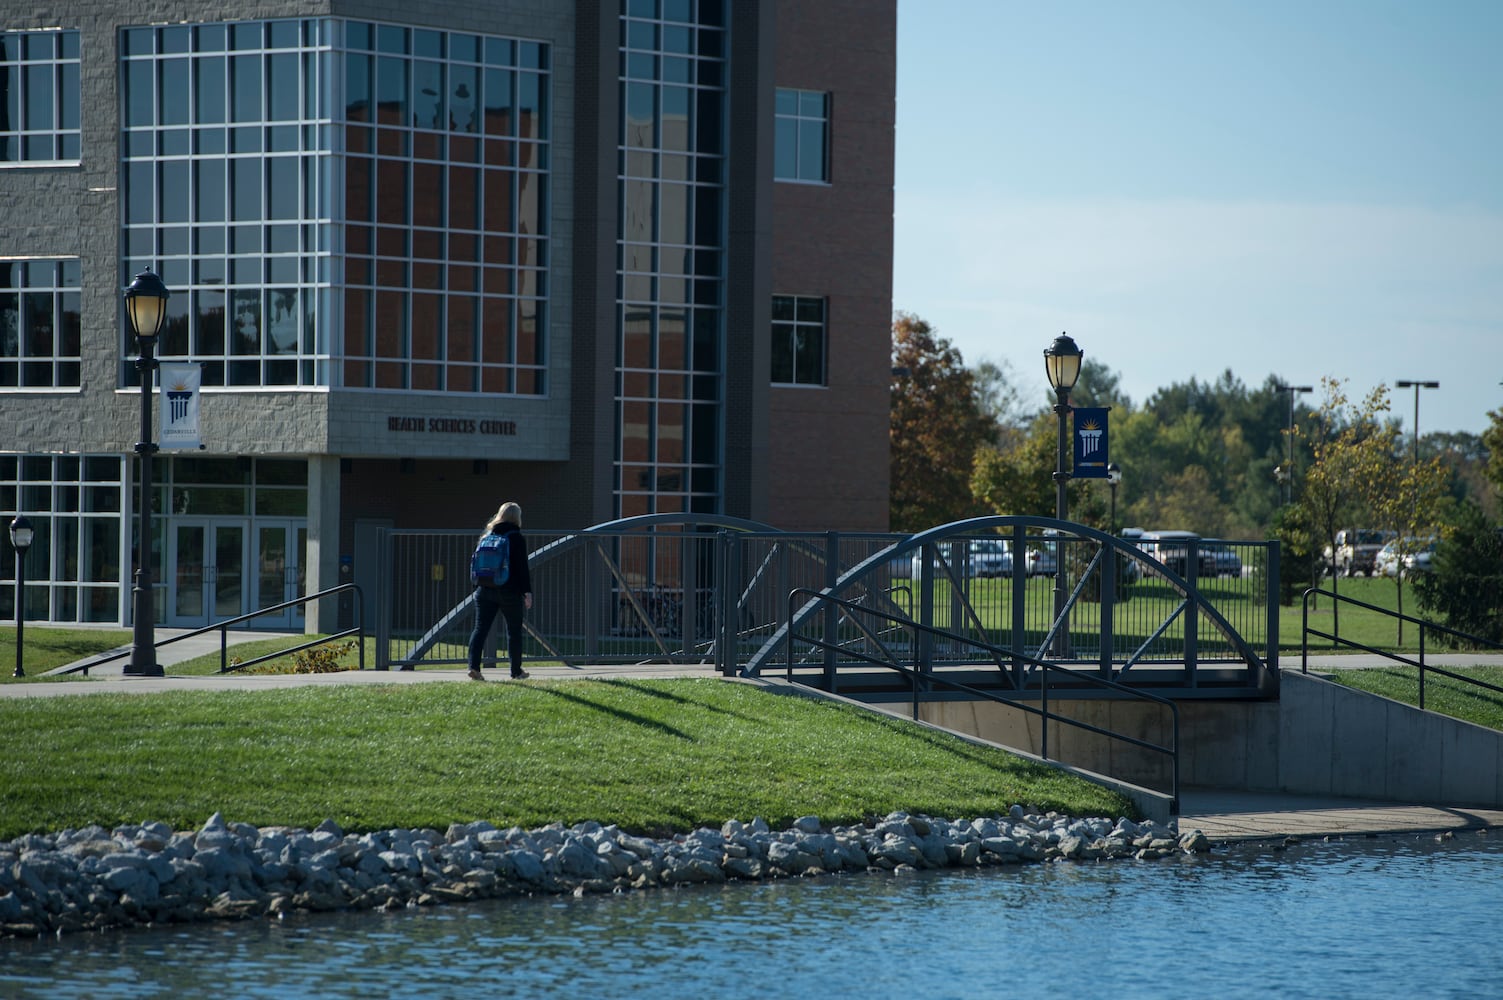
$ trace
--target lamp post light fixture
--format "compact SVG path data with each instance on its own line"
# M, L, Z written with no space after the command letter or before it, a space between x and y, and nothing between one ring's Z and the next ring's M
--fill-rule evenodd
M138 273L124 293L127 315L138 342L139 356L136 365L140 382L141 416L140 439L134 447L140 459L139 518L136 567L133 594L133 641L130 659L123 671L126 675L163 676L164 670L156 660L154 645L154 609L151 562L151 499L153 490L152 458L158 446L152 442L151 408L153 372L158 365L154 354L157 339L166 316L166 303L171 293L155 273L148 269Z
M1421 388L1438 389L1440 384L1436 381L1396 380L1395 387L1400 389L1413 387L1414 391L1413 448L1413 461L1417 466L1419 459L1419 425L1418 421L1419 409L1419 397Z
M9 528L10 539L15 553L15 611L16 625L14 678L21 678L25 676L23 666L24 610L24 565L27 552L33 541L34 530L30 521L23 513L13 519Z
M1275 391L1288 394L1288 421L1286 427L1287 455L1282 474L1276 468L1275 475L1283 485L1283 500L1286 505L1292 501L1292 487L1294 475L1294 456L1293 433L1295 398L1296 394L1314 392L1314 386L1275 385Z
M1120 465L1115 462L1110 462L1107 467L1107 479L1109 484L1111 501L1110 506L1110 530L1113 535L1117 535L1116 504L1117 489L1122 479L1122 471Z
M1043 353L1048 377L1058 399L1053 409L1058 419L1058 441L1056 470L1053 477L1056 485L1056 518L1061 521L1067 520L1067 484L1072 475L1066 468L1068 441L1066 418L1070 410L1069 395L1079 377L1084 353L1067 334L1061 333ZM1065 566L1063 541L1057 537L1055 544L1054 615L1058 626L1054 648L1056 656L1069 656L1068 620L1065 616Z

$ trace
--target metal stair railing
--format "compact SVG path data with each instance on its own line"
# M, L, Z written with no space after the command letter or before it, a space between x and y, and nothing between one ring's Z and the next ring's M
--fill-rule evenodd
M799 633L791 626L784 636L787 678L792 683L805 683L796 677L795 642L807 648L849 657L862 663L891 670L909 679L912 687L912 718L919 720L920 695L927 685L937 685L975 698L1003 704L1041 718L1040 757L1049 761L1048 722L1061 723L1169 757L1171 768L1170 815L1178 815L1180 798L1179 707L1172 700L1083 671L1078 671L1013 650L998 647L813 589L797 588L788 593L789 621L793 620L795 608L823 602L839 612L881 656L837 642ZM1040 701L1038 708L1024 701L948 678L933 669L921 670L905 666L875 631L862 623L858 613L880 620L895 629L938 637L979 647L998 663L1021 659L1038 672ZM1049 711L1050 671L1067 675L1072 684L1082 681L1126 698L1159 704L1170 712L1172 743L1166 746ZM827 657L822 657L818 666L832 694L838 693L835 671L826 669ZM909 648L918 649L916 640Z
M1503 687L1426 663L1426 632L1438 633L1466 642L1503 651L1503 645L1423 619L1404 614L1320 588L1310 588L1304 591L1302 606L1301 672L1308 674L1309 641L1311 636L1332 640L1333 644L1378 655L1400 664L1418 668L1418 708L1425 710L1426 674L1432 673L1495 692L1503 693ZM1399 653L1371 646L1311 627L1309 623L1309 609L1312 596L1326 596L1337 602L1349 604L1415 625L1418 632L1418 658L1414 659Z
M216 631L220 632L220 674L244 669L263 662L352 636L356 638L360 670L365 669L364 634L364 601L359 585L351 583L342 585L254 611L158 641L154 645L154 649ZM355 627L312 639L306 642L230 666L228 662L228 631L234 626L270 614L345 592L354 592L358 613ZM87 676L90 669L129 656L133 650L127 648L62 670L58 674L82 673Z

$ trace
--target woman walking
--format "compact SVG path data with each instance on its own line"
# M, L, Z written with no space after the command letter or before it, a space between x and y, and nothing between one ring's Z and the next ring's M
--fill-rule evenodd
M533 599L526 543L521 531L521 507L513 501L502 505L488 523L481 537L483 543L488 535L502 536L506 541L507 567L503 582L498 585L477 581L475 592L475 622L469 645L469 679L482 681L481 658L485 643L498 612L505 620L507 628L507 643L511 679L524 679L529 676L522 666L524 613L531 608Z

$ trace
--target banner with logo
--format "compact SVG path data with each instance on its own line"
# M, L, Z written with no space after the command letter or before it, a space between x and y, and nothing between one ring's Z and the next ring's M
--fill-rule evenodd
M201 446L200 415L201 366L194 364L163 364L158 367L162 400L160 443L161 449L197 449Z
M1074 478L1106 478L1109 459L1108 436L1108 407L1096 408L1077 408L1073 409L1074 433Z

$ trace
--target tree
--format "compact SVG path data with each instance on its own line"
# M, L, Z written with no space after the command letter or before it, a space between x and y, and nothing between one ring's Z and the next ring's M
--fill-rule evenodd
M891 481L890 520L895 530L916 531L976 514L969 485L974 455L979 446L996 438L998 427L981 402L975 374L965 367L960 352L919 317L899 312L893 323L891 410Z
M1057 415L1045 412L1037 416L1027 430L1014 433L1004 446L984 446L976 452L970 483L972 496L981 509L989 514L1055 516L1057 496L1053 475L1057 465ZM1107 529L1107 503L1103 498L1106 489L1104 480L1072 479L1067 482L1068 517L1072 521Z
M1384 423L1379 415L1388 413L1387 386L1379 385L1358 405L1350 404L1342 387L1343 381L1328 377L1322 379L1324 399L1319 412L1319 428L1312 448L1313 459L1294 502L1303 508L1303 519L1314 528L1329 553L1333 593L1339 594L1335 560L1337 531L1374 516L1375 502L1387 486L1387 476L1392 467L1397 431L1391 423ZM1339 635L1339 600L1333 604L1333 635Z
M1497 492L1499 496L1503 496L1503 409L1488 412L1490 424L1482 436L1482 445L1487 449L1486 476Z
M1438 516L1448 480L1448 469L1439 457L1416 463L1399 456L1390 456L1390 463L1375 472L1369 486L1378 526L1393 532L1396 557L1397 610L1402 616L1404 583L1408 575L1404 570L1405 560L1427 546L1438 529ZM1398 619L1397 641L1401 646L1404 641L1403 618Z
M1478 505L1466 502L1460 508L1436 550L1430 573L1416 577L1415 592L1421 608L1442 618L1448 627L1495 643L1503 641L1503 533L1488 520Z

